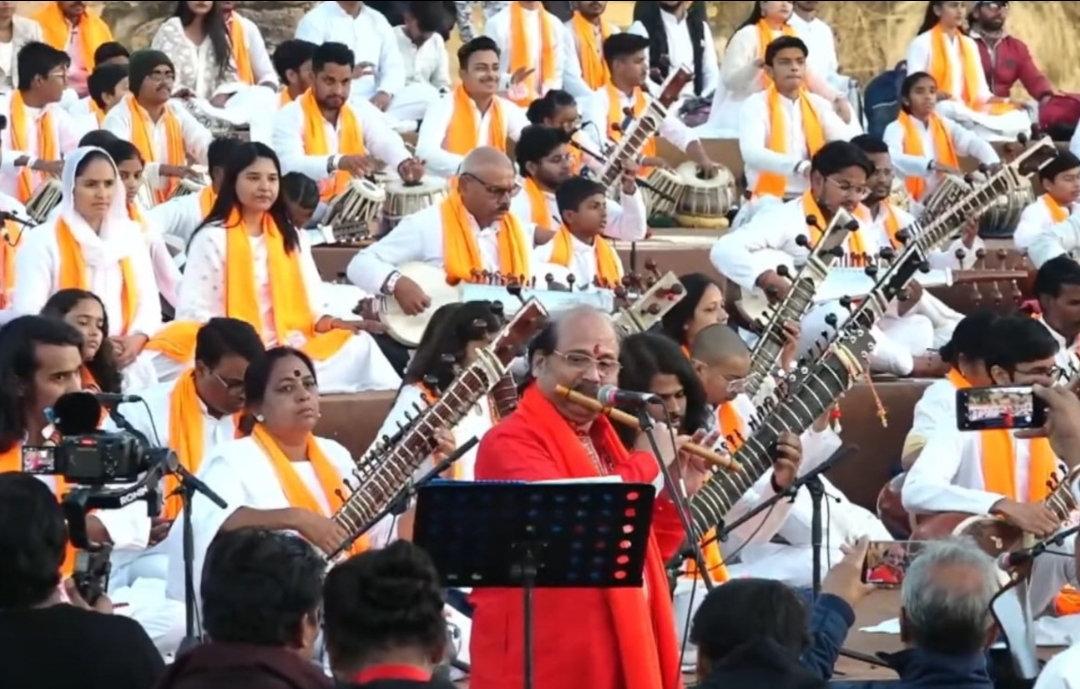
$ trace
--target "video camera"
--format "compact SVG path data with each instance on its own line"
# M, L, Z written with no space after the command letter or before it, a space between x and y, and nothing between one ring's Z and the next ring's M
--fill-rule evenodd
M58 437L47 446L23 446L22 467L25 473L56 476L75 486L62 496L61 505L64 511L71 543L78 550L74 578L81 595L90 604L107 589L111 547L89 542L86 530L86 516L89 511L121 509L140 499L148 503L148 516L154 517L160 514L164 502L160 487L163 478L177 469L177 454L166 448L152 448L143 436L130 432L108 432L99 430L104 409L92 392L79 392L62 395L51 410ZM118 488L107 488L106 484L128 484Z

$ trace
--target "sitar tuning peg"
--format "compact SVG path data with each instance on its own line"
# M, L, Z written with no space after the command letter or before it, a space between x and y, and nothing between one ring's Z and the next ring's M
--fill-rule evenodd
M810 247L810 242L808 237L804 234L800 234L795 237L795 242L797 246L809 249Z
M835 330L840 322L836 313L829 313L825 316L824 320L827 325Z
M895 235L895 237L900 243L905 244L911 239L911 233L906 229L899 229Z
M786 278L790 278L792 274L790 269L788 265L784 264L777 265L776 272L779 276Z
M876 279L879 270L878 266L870 264L872 265L867 265L864 269L865 274L871 278Z
M929 262L925 260L922 260L917 267L919 271L925 274L930 272L931 266Z
M853 218L846 223L843 228L850 232L854 232L859 229L859 225L858 221Z
M805 217L805 221L808 226L814 226L821 230L820 222L816 216L811 214L809 214Z

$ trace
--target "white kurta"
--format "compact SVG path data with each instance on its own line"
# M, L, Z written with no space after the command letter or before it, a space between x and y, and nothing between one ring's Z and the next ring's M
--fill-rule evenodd
M524 83L530 84L538 96L544 95L547 91L563 88L564 63L566 52L565 43L570 40L565 28L558 18L541 7L533 10L522 8L524 16L523 25L527 41L528 67L534 70ZM485 21L483 34L493 39L500 49L500 68L503 76L502 81L504 89L509 86L509 80L513 71L510 67L512 44L511 14L513 5L509 5ZM554 42L551 53L547 58L554 61L551 80L541 84L541 67L544 48L542 37L544 29L543 22L550 26L550 34Z
M78 124L59 104L52 104L41 109L24 106L26 122L22 149L15 148L12 142L11 93L0 95L0 113L7 119L7 125L0 133L0 192L18 198L19 174L23 168L15 166L15 161L24 156L28 158L26 165L31 165L39 159L42 149L38 137L39 121L47 112L50 116L52 124L51 130L57 153L56 161L73 152L78 146L82 133ZM45 174L36 172L31 174L33 179L32 192L49 177Z
M207 226L195 236L189 247L187 267L181 282L176 313L176 320L204 323L212 317L226 317L226 289L227 231L219 226ZM324 393L349 393L367 390L396 389L400 383L400 379L369 333L358 333L348 341L342 349L327 360L315 362L320 391ZM299 346L304 343L300 333L287 334L288 342L280 341L275 326L265 237L249 237L254 264L253 271L261 323L256 325L268 347L280 345ZM309 240L301 233L299 261L312 314L316 319L326 313L321 280L311 252Z
M571 22L565 22L564 29L566 39L562 45L564 54L563 61L564 68L563 75L563 89L582 102L587 100L594 95L594 91L585 83L579 54L581 49L580 40ZM620 28L609 22L605 22L601 19L609 35L620 32ZM593 26L592 30L596 38L596 45L602 48L602 35L598 27ZM602 60L602 50L597 56Z
M788 19L789 26L795 30L798 36L807 45L808 53L806 60L807 67L833 84L839 76L839 63L834 32L829 24L814 16L809 20L803 18L794 12Z
M402 26L393 27L393 30L406 73L405 85L400 92L394 94L395 113L398 119L422 121L429 107L439 100L440 96L451 89L449 57L443 37L437 33L432 33L424 43L418 46L406 35Z
M571 253L569 265L565 266L551 262L555 245L554 239L535 248L533 254L533 260L539 274L545 276L552 275L558 284L567 285L566 275L574 275L574 285L592 285L599 272L597 261L595 245L586 243L571 234L570 240L571 246ZM617 251L612 247L618 269L618 275L620 280L625 273L623 265Z
M668 45L668 56L672 69L682 66L694 71L693 43L686 18L678 20L672 12L660 11L661 18ZM714 41L712 28L706 23L703 34L702 56L702 68L703 76L700 97L709 97L715 92L720 82L719 58ZM641 22L635 21L627 32L649 38L649 32ZM694 79L685 85L679 97L694 96ZM648 52L646 58L648 65Z
M209 146L213 139L211 132L198 121L182 104L174 100L167 105L178 120L186 154L197 163L207 164L207 154ZM159 121L151 123L149 133L150 143L154 153L154 161L147 161L145 174L157 180L155 189L164 189L168 179L157 176L157 169L168 161L168 143L167 130L164 116ZM127 141L132 141L133 124L129 107L125 101L112 108L106 116L102 128Z
M412 262L420 262L441 268L445 267L443 248L444 233L441 212L441 203L404 217L391 233L357 253L347 266L347 276L350 282L370 294L380 294L387 279L399 266ZM470 214L468 219L477 243L482 263L481 270L499 271L498 225L481 228ZM535 225L521 220L526 240L535 247ZM530 266L527 274L535 275L535 270Z
M930 171L929 167L931 163L938 160L934 138L927 125L916 118L911 118L922 142L923 156L916 156L905 153L904 142L904 129L898 120L887 125L883 135L895 168L905 178L912 177L924 179L928 195L940 182L943 173ZM992 165L1000 162L1000 158L990 143L973 132L942 117L943 122L958 158L971 157L986 165Z
M243 438L218 446L216 452L205 461L196 475L226 502L228 508L222 509L202 495L197 495L191 504L194 542L194 583L196 600L200 600L200 584L207 549L221 527L237 509L276 510L290 507L271 462L252 438ZM172 529L166 543L169 555L168 598L184 601L183 543L181 529ZM333 440L317 437L316 442L343 479L351 477L355 467L348 451ZM330 517L329 503L310 463L305 461L290 463L322 509L324 516ZM382 547L392 540L394 531L393 518L386 518L368 533L372 547ZM181 514L176 523L183 523Z
M1080 245L1080 204L1073 204L1065 209L1070 213L1069 217L1061 222L1055 222L1044 197L1041 197L1024 209L1013 238L1017 249L1028 254L1036 269L1041 268L1044 263L1064 254L1072 255Z
M967 43L967 51L974 55L977 72L975 100L980 104L986 104L994 96L990 91L977 44L970 36L946 36L946 56L951 66L952 84L938 84L938 89L949 94L953 98L938 103L936 109L941 115L973 129L972 135L1003 141L1015 141L1019 134L1030 134L1032 122L1029 113L1023 109L997 115L973 109L961 101L964 91L964 64L959 40ZM908 75L918 72L932 73L933 41L931 31L918 34L909 45L905 60Z
M607 222L604 229L604 236L624 241L634 241L646 238L647 229L647 210L640 189L626 195L620 190L620 203L607 198L606 204ZM532 218L532 203L528 193L518 193L511 201L510 211L520 218ZM552 219L552 226L544 228L556 231L562 222L554 192L544 191L545 209Z
M155 206L144 213L144 218L147 224L162 234L178 238L185 246L190 240L192 235L204 219L199 194L184 194L168 200Z
M607 88L598 90L590 101L584 113L583 122L592 123L581 130L586 148L599 154L612 142L610 138L612 133L608 125L610 103ZM699 140L696 131L690 129L679 119L677 111L672 107L662 122L656 135L665 139L684 153L692 143ZM633 108L637 99L620 91L620 109Z
M1047 330L1058 344L1059 348L1055 358L1055 365L1073 376L1080 372L1080 356L1077 351L1077 341L1069 342L1060 334L1055 330L1049 326L1043 318L1039 317L1037 319Z
M426 168L429 173L443 177L455 176L465 156L446 150L443 146L455 114L455 100L452 93L444 96L430 105L419 129L415 155L426 162ZM524 110L506 99L496 96L499 100L503 115L504 131L501 142L492 142L489 137L492 108L481 114L474 102L470 100L474 120L477 124L477 147L505 145L507 139L516 142L522 130L530 124Z
M787 181L786 193L790 195L803 193L809 186L809 173L799 174L795 172L796 167L811 158L806 137L800 102L781 96L779 100L786 126L784 138L787 144L787 152L772 151L768 146L771 135L771 119L768 92L762 91L750 96L743 102L738 127L739 149L744 162L748 190L755 190L763 172L784 175ZM807 93L808 97L821 125L826 142L835 141L848 141L863 132L857 122L845 123L836 113L831 103L813 93Z

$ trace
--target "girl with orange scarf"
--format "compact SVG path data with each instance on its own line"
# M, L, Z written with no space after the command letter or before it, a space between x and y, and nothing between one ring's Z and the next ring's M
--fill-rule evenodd
M349 451L336 442L314 434L319 417L319 389L313 361L302 351L279 346L249 365L244 380L248 436L219 446L213 455L204 459L197 475L229 505L224 509L205 499L194 500L192 515L195 548L194 579L197 597L206 549L218 531L252 527L294 531L327 554L335 549L351 535L329 518L338 511L351 492L345 482L356 469ZM180 539L170 539L168 595L183 600L184 580ZM385 519L354 544L352 554L388 543L392 537L393 518Z
M961 123L975 135L999 141L1015 141L1020 134L1030 135L1032 119L1024 104L1010 99L995 97L990 90L977 43L963 31L968 3L953 1L933 0L928 2L922 26L906 52L906 68L909 75L921 72L929 73L938 85L937 112L950 120Z
M1019 250L1027 252L1036 268L1063 254L1071 254L1077 247L1074 215L1080 198L1080 158L1070 151L1059 151L1055 157L1039 169L1038 176L1043 194L1024 210L1012 239Z
M901 111L897 119L886 127L883 137L889 148L894 165L904 177L909 194L917 201L924 199L937 185L945 174L961 175L961 158L972 157L987 165L1000 163L1000 157L990 144L967 128L956 124L939 113L936 107L938 88L935 78L925 72L913 72L905 79L901 87Z
M150 348L179 362L192 362L195 335L199 325L214 317L225 316L246 321L258 329L268 346L291 345L301 348L316 361L325 392L353 392L361 390L398 388L400 379L363 322L344 321L325 314L322 282L314 262L306 234L297 230L290 221L280 189L281 168L275 153L262 143L242 144L230 161L217 198L202 227L196 231L189 244L186 269L181 280L175 322L162 331Z
M113 331L110 341L125 379L125 389L145 387L157 381L149 356L142 352L145 345L161 326L162 317L157 285L149 250L141 227L129 219L126 200L115 163L104 149L84 146L65 159L62 179L63 199L56 216L26 235L16 260L19 281L13 308L20 313L40 313L51 296L60 290L73 288L91 291L101 299Z

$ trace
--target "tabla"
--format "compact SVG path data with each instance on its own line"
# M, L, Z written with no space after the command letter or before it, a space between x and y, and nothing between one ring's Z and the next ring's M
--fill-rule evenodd
M677 172L657 167L652 169L646 179L647 183L659 191L654 191L648 188L642 188L641 190L647 211L647 218L673 216L687 186Z
M1022 186L998 197L993 206L979 220L979 234L984 237L1011 237L1018 225L1023 210L1035 200L1035 195L1030 185L1020 185Z
M354 178L343 192L330 201L325 218L322 224L331 228L335 241L339 243L351 243L369 238L372 234L371 223L378 220L382 214L387 195L386 190L367 178Z
M721 166L714 177L706 178L700 175L696 163L689 161L679 165L676 171L686 186L676 210L676 219L680 226L693 228L712 229L725 229L730 225L726 215L735 203L737 195L734 176L728 169Z
M891 189L888 199L889 204L894 208L898 208L910 213L912 204L912 198L903 179L899 177L894 177L892 182Z
M436 204L446 198L448 193L447 183L441 179L425 177L417 184L407 184L399 179L390 179L385 183L386 197L384 209L384 232L388 232L400 222L402 218Z
M924 199L922 203L923 209L923 216L919 219L924 223L933 219L953 206L971 191L971 187L963 178L953 175L945 175L940 182Z
M36 188L31 197L25 205L28 216L39 224L43 223L62 200L62 186L58 179L50 177Z

